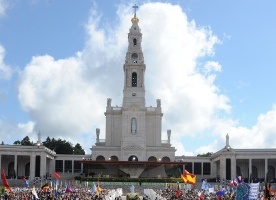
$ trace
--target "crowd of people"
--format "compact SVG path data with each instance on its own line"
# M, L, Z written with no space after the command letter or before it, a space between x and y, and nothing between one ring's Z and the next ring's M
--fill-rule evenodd
M68 185L65 187L60 187L57 189L50 187L43 188L41 187L12 187L10 191L6 190L4 194L1 195L1 200L34 200L38 199L43 200L92 200L96 199L109 200L119 200L123 199L123 195L126 196L126 199L133 200L139 199L148 200L172 200L177 199L182 200L233 200L238 199L236 195L237 194L235 189L229 190L229 188L222 186L220 188L216 188L213 192L200 188L192 187L186 188L172 187L168 187L161 189L157 188L153 189L147 189L140 187L134 188L133 186L129 188L124 188L124 194L122 188L113 189L111 188L100 188L98 185L96 188L79 185L74 185L74 187L68 187ZM258 196L258 200L264 200L264 191L259 191ZM127 195L131 193L139 194L137 195L129 196Z

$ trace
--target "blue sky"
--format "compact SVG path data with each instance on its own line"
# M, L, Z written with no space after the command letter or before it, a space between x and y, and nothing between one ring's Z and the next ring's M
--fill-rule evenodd
M257 148L276 147L276 141L270 139L276 132L276 95L275 90L276 58L275 54L276 44L276 2L251 0L241 1L190 0L182 1L113 1L109 0L91 1L39 0L14 1L0 0L0 135L5 144L10 144L28 135L33 141L37 141L37 131L41 131L43 141L47 136L69 140L74 144L78 141L89 154L89 149L95 142L95 128L101 128L100 138L104 138L105 130L105 116L106 98L112 98L112 104L120 106L122 102L123 76L123 67L127 45L127 34L131 24L130 20L133 15L132 5L136 3L139 7L137 15L140 20L139 25L143 34L142 46L147 67L146 76L146 104L155 106L157 98L162 100L163 118L163 139L166 139L166 129L172 129L172 143L177 149L176 155L190 155L216 151L224 147L226 132L230 137L230 145L234 148Z

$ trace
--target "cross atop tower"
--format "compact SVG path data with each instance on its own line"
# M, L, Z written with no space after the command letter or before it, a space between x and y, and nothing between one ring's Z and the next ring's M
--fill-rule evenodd
M132 6L134 9L134 15L136 18L136 12L138 8L139 7L135 4L136 5Z

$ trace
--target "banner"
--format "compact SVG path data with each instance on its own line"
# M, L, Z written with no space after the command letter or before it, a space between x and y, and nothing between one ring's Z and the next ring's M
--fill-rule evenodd
M259 187L259 183L251 183L250 185L249 196L249 200L258 200Z

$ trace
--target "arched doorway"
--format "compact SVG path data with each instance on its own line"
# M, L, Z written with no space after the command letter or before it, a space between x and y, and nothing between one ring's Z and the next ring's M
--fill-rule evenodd
M118 161L119 160L117 156L112 156L108 159L111 161Z
M150 156L148 159L149 162L157 162L157 158L153 156Z
M170 158L166 156L162 158L161 161L164 162L170 162Z
M101 155L97 157L96 160L97 161L105 161L105 160L104 156Z
M129 157L128 161L138 161L138 160L137 156L133 155Z

